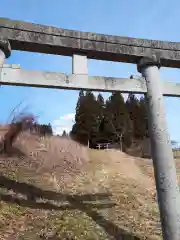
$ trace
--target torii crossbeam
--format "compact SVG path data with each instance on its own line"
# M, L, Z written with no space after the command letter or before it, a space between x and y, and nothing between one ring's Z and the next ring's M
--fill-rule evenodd
M12 50L19 50L44 53L55 54L70 56L74 54L83 54L92 59L106 60L113 61L133 63L137 64L137 61L142 57L155 55L161 59L161 66L170 67L180 67L180 43L163 41L152 40L123 37L99 34L89 32L85 32L70 30L26 22L14 20L10 20L5 18L0 18L0 36L2 36L9 39Z

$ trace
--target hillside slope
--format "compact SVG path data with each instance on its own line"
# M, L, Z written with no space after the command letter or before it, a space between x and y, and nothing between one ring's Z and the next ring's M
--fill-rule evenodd
M125 237L121 239L162 239L161 234L158 212L155 197L155 192L151 161L142 159L129 157L128 155L112 150L107 151L89 150L70 140L56 137L45 138L24 134L15 143L14 155L10 157L0 155L0 194L1 200L0 204L1 208L0 217L0 239L6 240L7 239L38 239L78 239L82 240L105 239L120 239L120 236Z

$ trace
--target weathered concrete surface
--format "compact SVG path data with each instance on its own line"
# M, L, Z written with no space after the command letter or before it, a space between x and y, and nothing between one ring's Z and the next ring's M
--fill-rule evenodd
M147 92L146 84L144 78L133 78L135 79L123 78L106 77L96 76L90 76L83 74L70 74L68 75L63 73L57 72L47 72L31 70L26 70L22 69L17 65L3 64L2 71L0 75L0 84L4 85L25 86L30 87L53 88L61 89L78 90L82 89L86 90L101 91L106 92L119 91L123 93L127 93L132 92L136 93L143 94ZM162 81L162 91L164 96L171 96L180 97L180 83L174 83Z
M29 51L36 52L56 54L70 56L74 54L86 54L88 58L122 62L137 63L140 57L144 56L155 55L161 58L162 66L173 67L180 67L180 43L140 39L123 37L84 32L69 30L25 22L0 18L0 36L3 36L9 39L12 49L17 50Z

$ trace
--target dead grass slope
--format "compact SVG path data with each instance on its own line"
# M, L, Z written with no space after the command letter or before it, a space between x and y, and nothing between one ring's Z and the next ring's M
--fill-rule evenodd
M161 234L159 220L159 216L155 199L155 191L151 165L150 160L144 160L130 157L120 152L111 150L107 151L89 150L70 140L56 137L44 138L23 134L14 145L20 150L14 149L14 156L9 157L5 156L0 156L0 205L1 209L0 214L0 239L36 239L78 239L82 240L105 239L123 239L161 239Z

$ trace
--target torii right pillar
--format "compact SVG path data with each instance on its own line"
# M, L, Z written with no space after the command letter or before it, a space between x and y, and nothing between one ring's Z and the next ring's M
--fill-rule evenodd
M145 57L141 58L137 65L137 69L142 75L145 79L147 87L148 116L149 126L149 130L151 142L151 150L154 168L155 178L157 193L161 222L163 237L163 239L168 240L180 240L180 201L179 189L176 176L176 169L172 149L170 138L168 133L164 103L161 88L160 74L159 70L160 66L160 61L155 56L151 57Z

